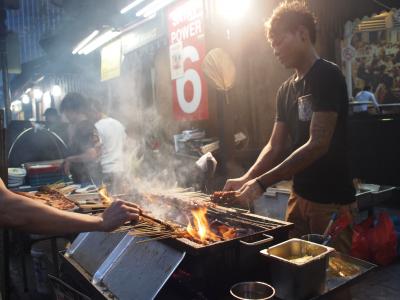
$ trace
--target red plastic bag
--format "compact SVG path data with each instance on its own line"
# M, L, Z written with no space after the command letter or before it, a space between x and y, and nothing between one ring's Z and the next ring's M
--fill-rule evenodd
M334 239L344 230L350 225L352 224L352 220L349 214L345 213L346 214L341 214L332 225L331 228L328 233L331 237L333 239Z
M387 213L381 213L379 216L378 223L369 233L369 240L371 253L373 261L381 265L388 265L396 258L397 254L397 239L395 230L394 225L390 217Z
M374 221L371 217L354 227L353 232L351 255L358 258L371 261L381 265L389 265L396 257L397 239L393 223L388 214L386 213L381 213L378 218L377 222L374 227Z
M373 224L373 219L374 218L370 217L365 220L359 224L355 225L353 228L353 234L352 241L351 256L361 259L371 261L371 255L369 247L368 238L368 232Z

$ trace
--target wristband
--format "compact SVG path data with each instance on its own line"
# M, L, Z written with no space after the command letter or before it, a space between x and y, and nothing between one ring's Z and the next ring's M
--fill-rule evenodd
M267 187L262 183L260 179L256 179L256 181L260 187L261 187L263 191L266 191Z

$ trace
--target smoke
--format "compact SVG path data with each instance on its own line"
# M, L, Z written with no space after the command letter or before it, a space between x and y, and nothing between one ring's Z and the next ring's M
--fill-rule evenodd
M123 157L125 169L123 187L115 194L159 194L180 187L192 187L197 190L201 188L203 181L203 174L195 164L197 158L191 158L187 156L178 156L175 152L173 140L173 134L177 133L182 129L173 121L172 106L172 94L169 69L169 60L166 50L160 50L153 53L149 50L145 53L137 52L130 54L124 58L122 73L120 77L106 83L109 91L104 107L108 115L118 120L124 124L128 137ZM165 213L166 207L152 206L150 202L146 204L155 210Z

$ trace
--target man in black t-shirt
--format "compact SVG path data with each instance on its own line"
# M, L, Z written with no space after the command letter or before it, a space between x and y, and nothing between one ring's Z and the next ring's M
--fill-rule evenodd
M295 70L294 74L281 86L277 94L277 107L276 120L270 141L262 151L255 163L246 174L239 178L228 180L223 190L238 190L238 201L252 201L260 197L266 188L280 181L293 179L293 191L288 203L287 220L296 224L291 236L296 237L309 233L318 233L322 234L334 212L351 215L355 200L355 191L348 170L346 136L346 119L348 108L348 100L345 80L340 70L335 64L319 58L314 47L316 39L316 23L314 17L303 4L296 1L282 3L274 12L272 17L266 24L266 33L276 56L284 66ZM338 239L338 248L343 251L349 250L350 242L349 235ZM291 154L285 158L285 150L290 137Z

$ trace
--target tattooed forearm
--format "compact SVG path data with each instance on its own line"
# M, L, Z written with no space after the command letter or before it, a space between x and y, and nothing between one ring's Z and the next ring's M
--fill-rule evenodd
M313 116L310 127L310 137L307 143L302 146L295 151L280 164L268 172L258 178L267 186L271 185L282 180L287 180L292 178L297 173L305 169L322 156L328 151L330 144L336 125L337 113L333 112L318 112L313 114Z

